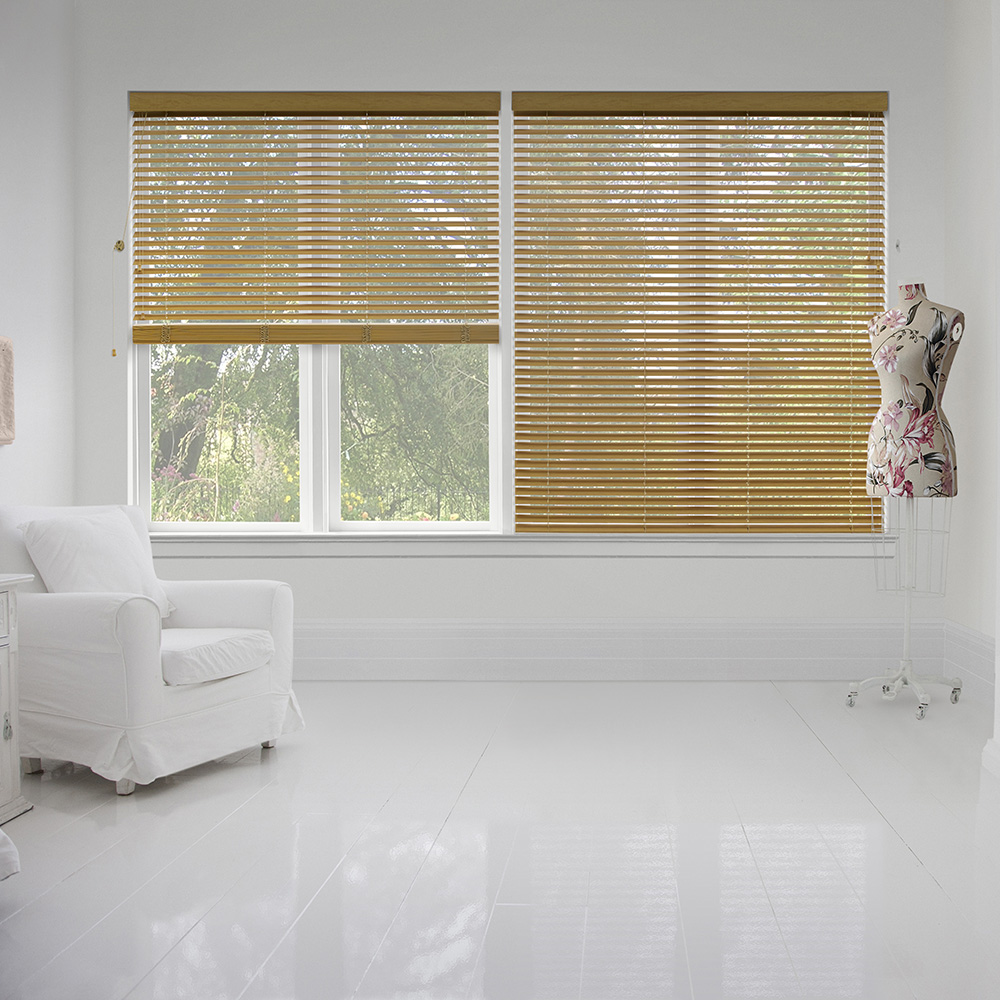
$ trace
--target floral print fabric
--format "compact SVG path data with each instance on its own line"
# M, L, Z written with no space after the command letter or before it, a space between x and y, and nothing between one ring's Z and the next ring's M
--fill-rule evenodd
M963 314L920 298L906 310L892 309L874 318L869 326L873 363L879 376L883 399L870 429L868 448L867 488L868 496L947 497L957 495L957 483L954 438L941 409L941 399L954 351L962 331Z

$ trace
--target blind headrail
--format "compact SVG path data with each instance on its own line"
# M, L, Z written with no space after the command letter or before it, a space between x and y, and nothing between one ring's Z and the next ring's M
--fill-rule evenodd
M439 115L494 115L500 111L500 92L397 92L393 91L343 92L159 92L132 91L129 96L130 112L139 115L177 114L200 115L240 115L271 114L288 116L322 114Z
M747 114L763 115L774 114L882 114L888 110L888 93L883 91L800 92L768 91L728 92L656 92L614 91L593 92L555 91L515 91L512 96L513 113L522 115L639 114L693 114L714 115Z

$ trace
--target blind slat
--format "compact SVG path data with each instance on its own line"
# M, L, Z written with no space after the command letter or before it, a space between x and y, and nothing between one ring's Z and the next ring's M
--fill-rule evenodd
M133 328L133 339L135 343L220 344L262 343L303 344L335 343L344 344L377 343L496 343L499 338L499 325L494 323L443 324L359 323L295 323L247 324L235 323L189 323L177 325L136 324Z

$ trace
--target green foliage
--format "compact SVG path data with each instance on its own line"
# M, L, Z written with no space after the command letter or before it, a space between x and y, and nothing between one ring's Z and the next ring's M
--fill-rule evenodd
M341 434L342 516L344 520L414 521L485 520L489 519L488 442L488 349L483 345L365 345L341 348Z
M157 521L229 521L233 522L298 521L299 515L298 349L290 346L170 346L154 348L151 359L152 475L152 520Z
M348 521L475 521L489 519L488 436L488 349L481 345L363 345L341 348L341 516ZM159 521L219 521L242 522L298 521L299 513L298 350L288 346L171 346L157 347L152 354L152 518Z

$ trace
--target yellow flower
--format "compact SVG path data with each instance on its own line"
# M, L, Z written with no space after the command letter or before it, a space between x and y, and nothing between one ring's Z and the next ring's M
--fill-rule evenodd
M289 503L291 499L290 495L286 495L284 499L284 503Z

